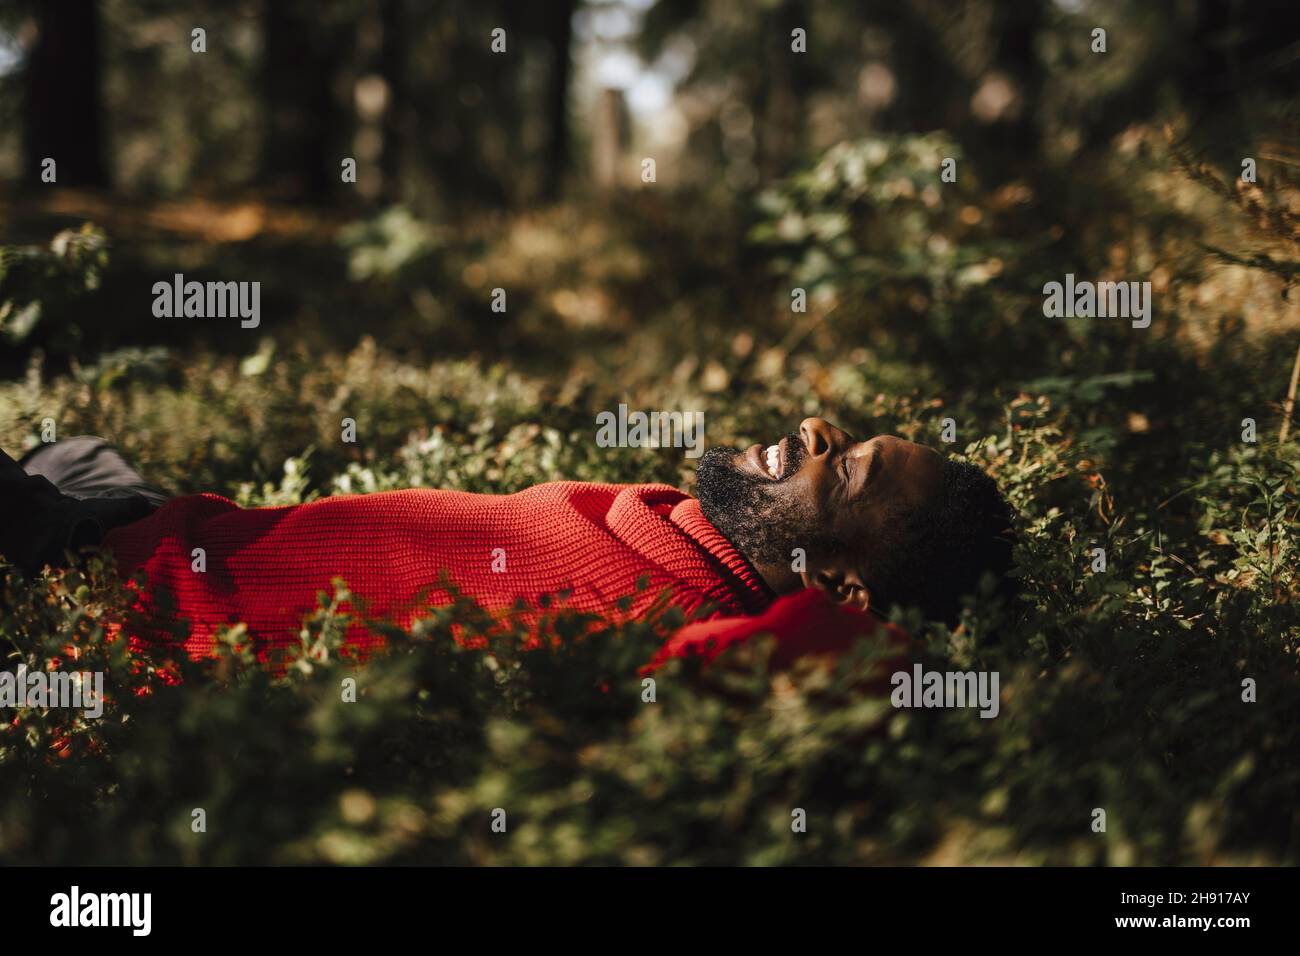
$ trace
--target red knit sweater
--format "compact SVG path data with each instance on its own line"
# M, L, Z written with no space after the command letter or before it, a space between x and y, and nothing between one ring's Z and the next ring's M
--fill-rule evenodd
M704 517L697 501L668 486L555 482L506 496L420 489L328 498L297 506L244 510L222 497L207 495L171 499L147 519L111 531L105 540L123 570L145 572L141 608L161 626L188 621L187 651L196 658L212 653L212 634L220 624L244 622L262 654L295 640L304 616L314 610L318 591L332 592L332 579L342 577L370 614L406 626L425 607L451 601L438 582L444 571L459 590L490 610L536 611L542 595L559 596L562 605L617 621L642 615L663 592L690 617L708 621L687 626L666 644L652 666L683 653L715 654L732 642L763 630L776 633L785 654L842 645L876 626L869 616L840 609L814 595L777 601L754 569ZM358 626L348 640L364 649L381 640ZM196 548L203 548L206 570L194 571ZM631 604L620 608L619 598L631 596Z

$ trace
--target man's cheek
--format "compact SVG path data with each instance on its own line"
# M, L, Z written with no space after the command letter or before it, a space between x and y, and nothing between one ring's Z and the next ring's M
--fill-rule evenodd
M832 489L827 482L809 475L800 474L795 476L782 489L791 504L791 512L800 515L804 523L810 526L810 530L815 529L825 532L835 531L837 526L843 524L844 517L832 502Z

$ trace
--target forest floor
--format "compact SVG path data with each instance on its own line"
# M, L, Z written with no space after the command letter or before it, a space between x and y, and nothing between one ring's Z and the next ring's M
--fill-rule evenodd
M14 455L38 440L46 418L64 435L104 435L171 493L217 492L249 506L413 485L505 493L553 478L693 485L693 463L670 449L605 450L594 442L595 414L614 407L703 409L711 445L759 441L817 413L857 434L894 433L963 454L993 473L1021 513L1022 608L975 598L955 631L897 616L926 642L930 669L998 671L1002 705L995 721L968 711L900 712L861 688L862 657L769 676L761 645L730 653L709 671L678 663L662 674L658 703L644 705L634 667L676 622L672 615L600 631L557 654L520 654L516 639L467 603L439 613L369 666L357 706L336 707L345 594L330 596L304 625L302 665L275 680L231 650L213 667L125 651L119 626L130 604L112 570L97 561L30 581L4 569L0 641L30 667L66 666L67 649L109 673L110 708L98 722L27 709L0 735L0 858L52 863L472 862L477 863L1295 863L1300 856L1300 624L1299 447L1277 434L1298 328L1268 277L1191 267L1193 241L1176 229L1145 236L1134 222L1097 230L1096 246L1147 271L1161 298L1151 329L1049 324L1039 309L1044 279L1064 275L1050 222L1029 225L1022 200L1006 190L933 209L903 193L885 201L845 173L838 192L796 178L758 209L706 214L707 197L665 204L640 195L446 224L398 207L364 220L246 201L122 208L82 194L7 212L39 241L30 299L44 305L33 332L6 345L0 395L0 445ZM264 282L261 328L159 321L150 316L151 284L174 273ZM919 143L892 143L879 178L906 177ZM451 627L490 637L493 654L459 652ZM53 250L48 235L85 220L103 228ZM510 838L495 840L487 824L497 806L510 812ZM790 313L791 288L810 289L808 312ZM340 418L358 422L358 443L340 442ZM791 832L794 809L807 811L808 832ZM941 442L942 419L957 423L957 442ZM495 288L509 295L504 315L490 308ZM194 808L205 809L207 833L191 828Z

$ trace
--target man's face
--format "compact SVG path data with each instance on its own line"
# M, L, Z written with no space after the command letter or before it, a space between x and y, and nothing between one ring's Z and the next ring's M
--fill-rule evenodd
M859 569L892 544L890 532L902 518L929 503L939 487L942 459L934 450L896 437L882 435L861 442L818 417L803 420L797 434L790 434L772 446L755 445L744 451L722 447L709 448L698 465L698 495L704 515L758 568L778 592L798 586L790 569L793 548L803 548L810 566Z

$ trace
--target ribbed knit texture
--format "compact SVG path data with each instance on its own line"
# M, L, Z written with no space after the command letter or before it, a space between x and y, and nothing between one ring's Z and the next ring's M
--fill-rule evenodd
M437 585L444 570L456 587L486 608L537 607L539 596L568 594L563 605L616 620L639 617L664 592L691 616L704 617L755 615L774 598L752 566L704 517L697 501L668 486L555 482L506 496L420 489L328 498L291 507L242 509L223 497L204 495L171 499L147 519L111 531L105 541L124 571L144 571L141 608L161 626L188 621L187 651L196 658L212 653L214 629L225 623L245 622L261 653L296 640L304 616L315 608L317 592L332 592L332 579L342 577L371 614L407 626L423 607L448 603L450 597ZM206 571L191 570L196 547L205 551ZM379 640L359 630L348 639L365 647ZM626 595L635 598L625 611L615 603Z

